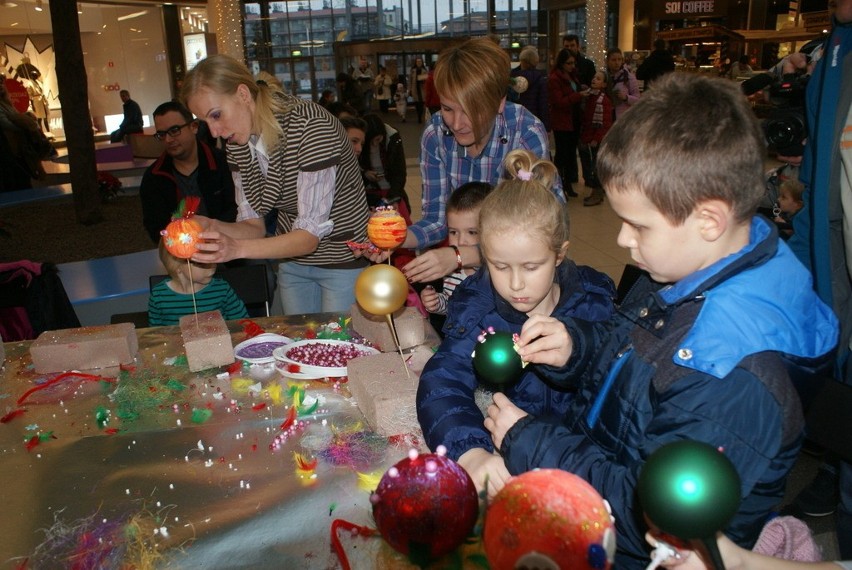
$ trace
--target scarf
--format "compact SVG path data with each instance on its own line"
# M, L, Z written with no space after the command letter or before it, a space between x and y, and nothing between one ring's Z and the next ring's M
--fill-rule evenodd
M603 100L605 96L604 93L599 90L590 90L589 95L591 97L597 97L595 101L595 106L592 119L592 126L595 128L599 128L603 126Z

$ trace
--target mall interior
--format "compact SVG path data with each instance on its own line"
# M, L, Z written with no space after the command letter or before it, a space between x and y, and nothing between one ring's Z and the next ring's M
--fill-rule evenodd
M537 46L544 66L560 50L562 34L578 34L588 56L601 65L607 48L617 46L627 53L627 61L640 62L656 38L666 38L680 65L712 70L713 63L749 54L753 69L765 68L807 41L821 36L829 22L826 0L710 0L674 2L655 0L308 0L248 2L244 0L106 1L76 3L88 90L88 102L94 130L108 134L121 121L122 103L117 93L125 88L144 110L146 125L150 123L150 112L163 101L173 98L184 74L209 53L227 53L243 60L254 70L272 73L295 95L316 100L323 89L335 89L334 76L366 60L375 68L384 64L390 72L408 69L417 56L431 64L445 45L462 38L488 34L498 38L515 63L523 46ZM64 135L55 53L63 46L55 41L48 0L0 0L0 61L5 76L16 80L28 90L33 110L41 106L52 135L61 141Z

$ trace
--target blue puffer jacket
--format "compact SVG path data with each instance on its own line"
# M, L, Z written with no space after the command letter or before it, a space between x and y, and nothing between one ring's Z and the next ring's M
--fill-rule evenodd
M445 339L422 373L417 394L417 413L428 447L434 450L439 444L447 447L449 457L456 459L468 450L475 448L494 449L490 436L483 426L484 417L474 400L474 392L479 384L473 369L471 355L477 343L477 336L490 325L497 331L519 333L528 316L515 310L494 291L487 270L483 268L458 286L450 300L447 319L443 329ZM558 317L568 316L594 321L609 320L613 311L614 287L609 277L585 266L578 267L567 258L558 268L556 279L560 286L560 298L552 315ZM532 414L551 413L564 414L573 394L548 388L536 374L538 365L528 365L521 379L504 393L517 405Z
M685 439L703 441L721 449L734 464L742 480L740 509L724 532L746 548L754 543L769 513L783 497L787 474L795 461L800 445L804 419L794 383L814 373L817 366L828 365L837 339L837 320L812 290L810 276L766 220L755 217L747 247L665 289L649 280L640 281L630 292L614 320L606 325L563 319L574 341L574 354L564 369L541 367L558 385L579 385L578 393L564 418L523 418L507 432L501 447L509 472L516 474L538 467L559 467L587 479L611 504L616 521L618 550L615 564L619 569L644 568L648 563L648 548L643 539L646 528L635 495L636 481L649 454L668 442Z

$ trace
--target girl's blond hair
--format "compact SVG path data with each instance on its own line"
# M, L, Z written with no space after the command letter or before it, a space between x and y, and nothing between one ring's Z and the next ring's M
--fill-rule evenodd
M284 132L275 115L287 111L281 100L274 94L273 89L266 85L258 85L246 66L232 57L224 54L216 54L208 57L197 64L185 77L180 96L181 100L188 106L188 100L202 88L207 88L220 95L233 96L240 85L246 85L255 103L252 129L262 140L270 153L284 137Z
M479 225L480 235L504 233L511 230L524 229L530 236L543 240L557 256L561 253L565 244L569 239L570 228L567 210L557 199L552 190L554 184L557 179L557 169L553 163L539 158L527 150L518 149L510 152L504 161L506 172L510 178L502 181L485 199L480 212Z

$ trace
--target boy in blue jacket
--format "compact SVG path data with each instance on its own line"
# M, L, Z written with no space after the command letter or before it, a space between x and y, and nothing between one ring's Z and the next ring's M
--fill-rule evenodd
M532 317L524 324L519 343L521 357L547 371L550 382L579 390L566 415L559 419L530 416L497 393L484 422L512 475L540 467L562 467L588 480L611 504L617 525L618 547L615 562L619 569L644 568L650 560L643 539L646 528L634 489L646 457L667 442L686 439L706 442L723 451L737 469L742 481L740 509L724 532L745 548L753 545L770 511L782 500L787 475L799 451L803 427L802 408L794 386L828 360L838 335L836 318L813 292L810 276L779 237L773 223L753 215L763 193L763 133L744 98L730 82L685 74L670 74L657 83L611 130L599 150L599 175L612 208L623 221L617 241L650 276L634 284L614 319L607 323L590 323L566 317Z

